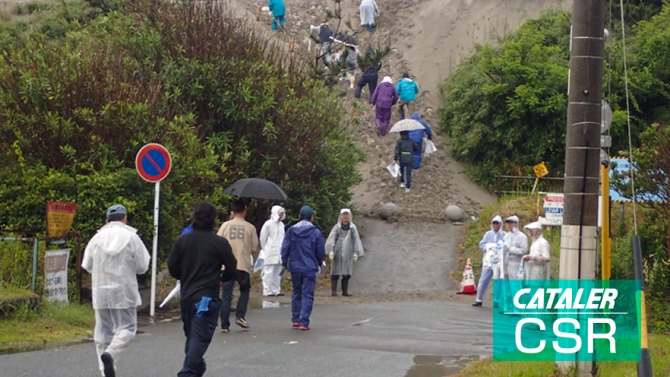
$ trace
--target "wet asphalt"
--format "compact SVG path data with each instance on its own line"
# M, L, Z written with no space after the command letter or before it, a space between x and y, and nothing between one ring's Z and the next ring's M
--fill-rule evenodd
M310 332L301 332L291 328L289 298L261 302L260 296L253 299L247 317L252 329L244 330L233 325L230 333L224 334L217 331L205 357L208 367L206 376L379 377L442 377L455 374L471 361L491 355L492 311L488 308L472 308L470 300L416 301L400 301L402 293L421 292L455 292L458 288L448 274L457 264L457 243L460 230L451 225L426 223L390 224L375 220L361 218L358 224L364 237L363 243L368 252L355 266L352 289L356 296L354 302L344 303L337 298L330 304L318 304L314 307ZM183 361L184 337L179 318L173 321L142 326L134 342L118 361L118 376L152 377L177 375ZM99 376L94 345L90 343L0 356L0 377L70 377ZM376 303L366 301L376 293Z

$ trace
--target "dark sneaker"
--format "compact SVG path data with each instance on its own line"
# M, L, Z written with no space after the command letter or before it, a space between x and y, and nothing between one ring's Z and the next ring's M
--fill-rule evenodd
M222 328L221 331L223 333L228 333L230 330L227 328Z
M472 306L476 307L480 307L484 304L481 302L476 302L472 304Z
M279 293L274 296L278 297L285 296L285 294L283 293Z
M301 325L297 322L293 322L292 325L293 328L299 328L300 326Z
M299 328L300 331L307 331L311 329L307 326L302 326L302 324Z
M247 321L243 318L238 318L235 323L239 326L243 328L247 329L250 327Z
M103 364L104 368L104 376L107 377L115 377L116 375L115 376L114 362L112 356L108 353L106 352L101 355L101 360Z

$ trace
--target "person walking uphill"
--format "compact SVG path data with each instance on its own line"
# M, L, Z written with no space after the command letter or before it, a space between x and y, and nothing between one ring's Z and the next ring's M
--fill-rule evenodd
M92 275L92 303L95 314L94 338L98 359L98 366L103 376L116 377L116 362L119 356L130 344L136 335L137 327L137 308L141 303L136 275L146 272L149 266L150 256L148 251L138 235L136 229L127 225L127 209L119 204L109 207L106 213L106 223L89 242L85 250L82 267Z
M422 158L422 147L424 134L427 136L428 140L432 140L432 131L429 125L420 118L419 114L415 112L412 117L412 119L417 121L423 125L425 129L421 129L409 131L409 138L417 143L418 147L418 152L414 152L414 157L413 170L419 170Z
M479 248L484 254L482 264L482 269L477 290L476 302L472 305L476 307L482 306L486 291L494 275L492 267L491 255L487 251L487 244L496 244L500 241L504 241L506 235L505 231L501 230L502 220L500 216L496 215L491 222L491 229L485 233L482 239L479 243ZM499 306L500 300L502 296L502 292L494 290L493 304L494 308Z
M375 19L380 15L379 8L374 0L363 0L360 5L359 10L360 12L361 26L367 28L369 32L374 33L376 25Z
M401 137L396 144L394 162L399 163L400 167L400 187L407 189L404 191L409 192L411 187L411 175L414 162L413 159L416 152L420 152L417 143L410 139L408 131L403 131L399 133Z
M251 258L252 253L258 252L259 248L259 242L255 227L250 223L245 220L246 214L246 207L244 203L240 201L235 201L231 203L232 220L223 223L217 233L220 236L225 238L230 244L237 261L235 279L228 281L222 287L221 332L228 332L230 324L229 319L233 292L236 280L239 285L240 295L238 301L236 311L236 324L245 329L250 327L245 318L248 304L251 286L250 275L252 267Z
M340 275L342 277L342 296L350 296L348 289L348 284L353 271L353 264L357 261L358 257L363 256L363 248L357 228L353 222L351 210L346 208L341 210L338 222L332 229L326 243L326 249L331 261L331 280L332 296L337 296L337 286Z
M400 114L401 118L405 118L410 116L410 114L414 114L415 110L416 96L419 92L419 88L415 81L411 79L409 73L404 73L402 78L397 85L396 90L400 98L399 107ZM403 114L402 106L406 104L408 110L407 114Z
M391 119L392 111L392 106L397 102L399 97L397 92L393 85L391 77L385 76L381 84L377 86L370 99L371 108L376 106L376 113L375 122L379 135L385 136Z
M280 292L281 275L280 277L281 267L281 248L285 233L285 229L283 221L285 217L285 209L278 205L274 205L271 210L271 218L265 222L261 230L260 237L260 243L264 257L264 263L262 272L263 292L263 296L285 296Z
M213 232L218 211L211 203L201 202L195 208L192 218L192 231L177 238L168 259L168 268L171 276L179 280L181 285L180 313L186 338L184 364L177 377L203 376L206 370L206 364L203 357L210 343L217 325L219 312L222 303L219 297L220 282L234 281L237 262L228 241Z
M269 10L272 11L273 18L272 25L272 30L278 30L277 24L279 22L283 29L284 24L285 26L285 5L283 0L269 0L268 5Z
M282 266L290 271L293 285L292 302L292 326L303 331L309 330L310 318L313 305L317 271L324 261L325 255L325 246L321 230L313 224L314 212L310 206L303 206L300 211L300 221L288 229L282 244L281 254Z
M370 91L370 98L371 98L376 89L378 82L378 72L382 66L382 61L375 62L373 61L363 68L363 73L361 77L357 82L354 97L360 99L362 90L367 84ZM366 57L373 57L375 54L374 48L370 46L366 55Z

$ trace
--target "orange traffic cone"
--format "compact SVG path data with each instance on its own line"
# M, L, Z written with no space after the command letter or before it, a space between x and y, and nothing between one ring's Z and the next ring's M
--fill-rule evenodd
M470 259L468 257L467 261L466 266L463 272L463 279L461 283L461 291L457 293L459 294L472 295L476 295L477 292L472 268Z

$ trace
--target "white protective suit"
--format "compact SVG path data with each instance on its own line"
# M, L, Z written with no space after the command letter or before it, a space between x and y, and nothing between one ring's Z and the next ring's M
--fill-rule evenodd
M514 228L505 235L505 247L507 248L504 255L505 291L504 289L505 303L504 311L507 312L515 311L512 301L514 294L523 288L521 283L523 278L518 276L518 270L521 265L522 257L528 253L528 240L526 235L519 230L519 220L517 216L510 216L505 221L513 221L515 224Z
M146 272L149 266L150 254L137 234L137 230L119 221L113 221L99 229L97 234L90 240L85 250L82 267L92 274L92 298L96 321L94 336L98 358L99 369L103 372L103 365L100 359L100 355L105 352L109 353L116 362L120 353L126 349L134 338L137 327L137 308L141 303L136 275Z
M547 240L540 233L537 238L533 239L529 254L531 258L530 260L524 262L524 272L526 280L550 280L550 260L551 256L550 251L550 246Z
M375 18L379 16L380 12L378 6L374 0L363 0L361 3L359 10L360 10L360 17L362 26L375 24Z
M282 221L285 217L285 209L278 205L274 205L271 210L271 218L265 222L261 230L259 241L261 246L264 259L264 263L263 270L261 274L263 283L263 295L267 296L279 294L281 289L281 276L279 275L281 271L281 248L285 233L285 226Z
M503 241L506 234L506 232L502 230L502 220L500 216L496 215L491 221L491 229L485 233L479 244L480 249L483 253L482 265L482 269L477 290L476 302L483 302L485 294L492 279L500 279L503 277L502 270L502 261L500 261L494 266L493 260L496 253L497 241ZM499 303L502 293L499 289L498 292L494 292L494 303ZM501 226L497 233L493 230L493 224L494 222L498 222Z

